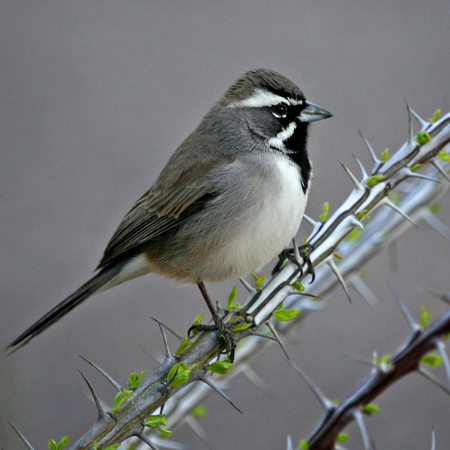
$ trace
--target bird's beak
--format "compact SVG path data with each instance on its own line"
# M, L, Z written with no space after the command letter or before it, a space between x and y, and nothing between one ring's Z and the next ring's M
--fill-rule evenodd
M298 120L302 122L312 122L321 120L332 117L332 114L317 105L310 102L306 101L307 106L303 109L301 113L298 117Z

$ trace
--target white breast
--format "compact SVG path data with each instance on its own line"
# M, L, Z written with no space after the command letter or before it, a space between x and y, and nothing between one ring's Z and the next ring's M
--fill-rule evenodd
M307 196L302 189L300 172L298 166L281 153L273 153L271 164L274 168L273 175L267 184L262 186L259 199L248 212L248 219L245 223L227 244L225 248L213 257L214 261L210 261L212 267L216 269L214 275L210 273L209 281L220 281L247 275L261 268L288 246L298 230L306 206ZM223 272L217 268L223 267Z

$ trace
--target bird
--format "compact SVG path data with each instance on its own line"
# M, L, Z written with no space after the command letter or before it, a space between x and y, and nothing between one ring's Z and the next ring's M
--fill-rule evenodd
M249 70L238 78L204 116L195 130L186 138L172 155L151 188L141 196L123 219L107 245L94 276L22 333L8 347L16 351L90 297L134 278L150 273L156 273L185 284L197 284L218 328L223 325L203 283L220 282L245 276L264 266L287 246L298 230L304 213L312 178L312 164L307 149L308 127L310 123L331 117L331 113L307 100L301 90L289 79L275 71L267 69Z

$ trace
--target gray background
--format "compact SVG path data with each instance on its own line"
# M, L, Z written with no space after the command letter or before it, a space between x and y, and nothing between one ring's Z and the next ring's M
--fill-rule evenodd
M408 135L404 97L423 117L429 117L437 107L449 112L449 34L450 4L447 0L413 1L268 1L232 0L226 1L27 1L3 0L0 4L1 233L0 238L1 348L88 278L123 215L154 180L168 158L211 105L242 72L257 67L276 69L298 83L309 99L332 112L335 118L313 125L309 147L314 165L314 180L307 211L313 218L319 216L323 202L329 199L332 211L345 199L351 187L336 159L356 168L351 154L357 154L369 165L369 159L356 130L363 131L377 151L397 148ZM152 355L164 352L160 336L151 315L184 333L196 315L207 310L195 287L181 288L153 274L96 296L13 356L0 355L0 446L6 449L23 448L7 423L8 419L20 428L36 448L46 448L47 439L70 435L73 443L96 419L78 368L89 377L104 399L111 402L115 393L78 355L91 359L124 384L129 373L158 367ZM437 301L417 293L416 284L448 290L448 244L424 224L401 238L398 250L399 269L394 271L385 252L369 265L368 283L382 301L383 307L375 312L354 292L351 306L339 289L329 299L329 310L311 316L299 332L299 343L287 346L293 360L299 363L331 398L342 398L368 371L344 358L344 352L369 356L374 348L382 354L395 349L406 336L407 328L384 282L389 278L416 315L423 302L434 312L443 311ZM228 393L244 412L242 417L216 395L208 400L209 415L201 421L214 448L284 448L287 433L296 441L307 436L322 413L313 396L285 362L282 352L275 346L254 361L254 368L277 394L271 401L240 376ZM380 397L381 412L367 422L377 449L429 449L432 425L436 428L438 450L450 447L449 397L414 374ZM173 437L193 448L206 448L190 429L182 426ZM234 282L208 287L214 298L225 299ZM349 448L362 448L358 430L351 425ZM440 217L449 224L448 201ZM310 229L303 227L301 237Z

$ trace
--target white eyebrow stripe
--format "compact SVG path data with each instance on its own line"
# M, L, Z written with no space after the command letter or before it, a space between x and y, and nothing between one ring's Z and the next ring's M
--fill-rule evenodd
M280 103L284 103L288 105L295 103L291 102L291 104L287 99L282 97L263 89L257 88L249 98L233 103L229 106L234 107L267 107L275 105Z

